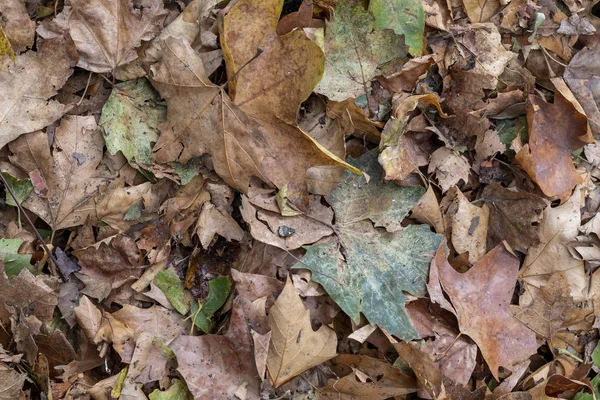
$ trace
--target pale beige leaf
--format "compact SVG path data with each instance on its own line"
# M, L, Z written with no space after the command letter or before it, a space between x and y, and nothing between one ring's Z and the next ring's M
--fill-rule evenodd
M243 240L244 232L223 206L217 207L211 203L205 203L203 207L196 226L195 231L199 238L204 249L208 248L216 234L223 237L229 241L233 240L238 241Z
M292 282L288 279L285 287L270 311L269 317L272 333L267 363L267 369L272 385L277 387L310 368L320 364L332 358L336 355L337 340L335 332L327 326L322 326L315 332L311 326L309 311L305 309L303 304L296 292Z
M79 304L74 310L78 325L82 328L88 339L92 340L96 335L99 330L102 323L102 313L90 300L87 296L83 295L79 300Z
M28 47L32 47L34 40L36 23L30 19L26 9L25 4L22 0L3 0L0 4L0 27L6 35L14 52L18 54L23 51Z
M32 132L45 127L59 118L71 108L49 98L57 94L57 90L63 86L70 75L76 62L76 56L70 51L68 41L62 37L49 40L38 40L38 52L29 51L16 57L14 65L8 66L11 62L10 58L5 58L4 62L0 62L0 85L2 92L0 99L0 149L24 133Z
M446 192L449 188L457 184L462 180L466 183L468 180L470 170L470 166L466 158L461 155L457 152L444 147L441 147L432 154L428 170L430 174L435 172L437 179L442 189L442 192Z
M78 66L93 72L101 73L114 72L117 68L135 60L138 56L135 50L143 41L149 41L160 32L166 13L161 0L143 0L139 1L127 0L71 0L72 11L69 21L70 32L80 57Z
M469 262L474 264L482 258L486 252L486 241L489 218L489 208L485 204L481 207L477 207L469 202L461 191L457 190L457 195L454 200L454 207L456 207L456 212L451 216L452 244L456 251L460 254L468 252L468 256Z

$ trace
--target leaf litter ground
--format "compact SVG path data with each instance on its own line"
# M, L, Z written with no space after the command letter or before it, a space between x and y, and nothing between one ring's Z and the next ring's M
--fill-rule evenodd
M592 0L543 1L335 0L183 0L95 0L71 2L4 0L0 10L0 399L417 399L593 399L600 396L600 349L596 306L600 295L599 117L600 113L598 5Z

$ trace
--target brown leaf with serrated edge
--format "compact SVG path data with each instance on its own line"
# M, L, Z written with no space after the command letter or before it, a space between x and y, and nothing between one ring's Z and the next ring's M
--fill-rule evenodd
M51 150L48 144L48 135L40 131L24 135L9 145L12 154L10 158L11 162L27 172L39 170L44 178L48 188L47 194L32 194L22 205L39 216L55 230L83 224L87 217L94 214L95 207L87 203L97 194L99 187L107 183L109 175L97 169L102 159L103 140L93 116L69 116L62 119L60 126L57 128Z
M478 346L494 377L498 380L498 371L501 366L510 370L518 363L526 359L537 351L535 334L513 316L509 309L512 296L516 284L520 261L506 249L504 245L500 244L488 253L466 273L462 274L453 269L446 259L444 245L438 249L432 268L437 268L441 285L450 299L455 310L461 332L471 337Z
M517 160L545 194L550 197L558 196L561 200L566 199L577 184L581 183L582 179L576 171L571 158L571 152L584 146L594 141L585 114L562 79L551 80L556 87L554 104L550 104L533 95L528 95L529 103L527 113L527 117L529 133L529 143L522 148L516 156Z
M304 306L294 288L292 281L288 278L285 286L269 313L269 322L272 331L267 364L268 375L273 386L277 387L310 368L320 364L332 358L336 355L337 340L335 332L327 326L322 326L316 331L312 330L309 312Z
M72 42L66 38L55 38L47 40L38 40L37 52L29 51L16 57L14 65L9 68L7 63L11 63L10 58L4 58L0 64L0 86L3 94L0 98L0 149L24 133L32 132L44 128L59 118L71 108L53 100L47 100L57 94L57 90L61 88L72 73L77 60L77 56L72 49Z
M108 72L115 73L118 67L125 65L139 57L135 49L141 45L141 41L149 41L160 32L166 13L160 0L143 0L139 1L127 0L71 0L72 12L69 19L70 34L77 48L80 58L78 66L93 72L102 73Z
M542 219L542 214L547 205L545 200L533 194L517 190L509 190L497 184L490 184L485 187L479 199L487 204L490 210L489 225L487 240L487 249L491 249L505 240L514 249L527 254L530 248L538 245L540 241L538 224Z

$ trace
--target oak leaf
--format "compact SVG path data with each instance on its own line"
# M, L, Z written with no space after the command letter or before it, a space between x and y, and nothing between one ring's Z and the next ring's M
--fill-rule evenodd
M509 309L519 269L519 260L501 244L489 252L464 275L456 271L447 261L444 246L440 246L432 264L431 269L439 273L439 281L451 302L458 320L460 331L472 338L478 346L493 375L498 379L498 373L501 366L510 370L518 363L526 359L537 351L535 334L513 316Z
M269 313L269 323L272 330L267 362L267 371L274 388L279 386L310 368L320 364L336 356L337 340L336 333L327 326L321 326L316 332L312 329L309 312L304 306L294 288L292 281L288 278L287 283Z

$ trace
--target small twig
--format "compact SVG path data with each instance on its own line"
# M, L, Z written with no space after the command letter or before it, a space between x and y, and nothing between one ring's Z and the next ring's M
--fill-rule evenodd
M20 212L25 218L33 230L36 236L41 243L42 247L47 254L51 261L51 265L53 273L56 274L57 272L63 282L66 282L67 280L58 266L58 262L54 256L48 248L45 242L29 217L18 200L15 193L12 189L8 184L2 173L0 173L0 178L9 193L13 199L18 208Z
M81 98L77 104L77 106L80 106L83 101L85 97L91 81L92 73L91 71L90 71L86 85L86 86L82 95Z

